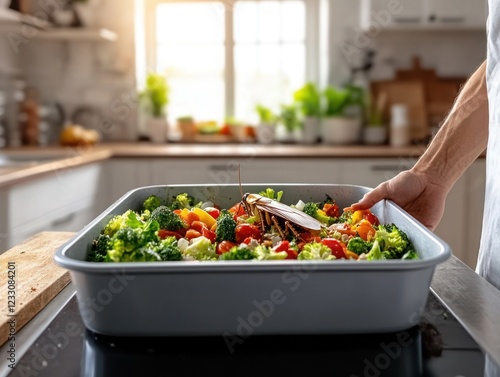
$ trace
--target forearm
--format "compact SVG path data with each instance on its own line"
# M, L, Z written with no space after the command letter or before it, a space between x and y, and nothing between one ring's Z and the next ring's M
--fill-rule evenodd
M462 174L486 148L488 136L488 103L486 83L486 61L481 66L471 77L467 82L458 97L452 109L434 139L412 170L425 174L435 184L442 186L448 191Z

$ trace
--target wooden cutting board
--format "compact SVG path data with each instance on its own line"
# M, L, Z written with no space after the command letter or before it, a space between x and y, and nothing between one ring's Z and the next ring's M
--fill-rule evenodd
M403 104L407 106L408 110L408 116L410 124L410 134L412 140L424 139L429 135L429 130L426 106L425 90L424 85L421 81L415 80L390 80L388 81L374 81L371 85L371 89L374 97L378 99L382 92L387 96L387 105L383 112L383 116L388 124L390 121L390 110L392 105L397 104Z
M57 266L53 259L56 249L70 239L75 233L63 232L43 232L29 239L20 245L0 255L0 306L0 345L5 343L9 337L10 325L9 321L15 317L15 330L18 331L27 323L57 295L70 281L69 271ZM8 279L9 263L14 266L15 276L15 313L9 313L7 293L9 288Z

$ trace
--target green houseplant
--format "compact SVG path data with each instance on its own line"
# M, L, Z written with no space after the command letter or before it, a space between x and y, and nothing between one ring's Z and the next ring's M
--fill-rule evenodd
M382 144L386 142L387 138L387 127L385 123L384 124L383 113L388 95L384 92L381 92L376 100L373 95L368 94L366 97L365 112L366 125L363 129L363 142L366 144Z
M144 91L141 94L141 98L145 104L148 113L147 126L149 135L152 141L160 143L166 141L167 137L168 124L166 117L166 111L169 100L169 89L167 81L163 75L156 73L149 73L146 78L145 87Z
M271 109L260 104L256 104L255 110L259 118L259 123L256 129L256 135L258 142L264 144L268 144L272 143L275 139L275 130L277 121L277 117Z
M311 144L317 142L320 136L320 128L322 107L321 104L321 94L317 87L314 83L308 82L301 88L294 92L294 102L298 105L304 119L302 141L305 143Z
M280 141L285 142L293 142L299 140L301 137L300 132L303 126L300 118L298 106L294 103L292 104L285 104L281 105L279 117L279 126L281 126L277 131L277 137Z
M325 143L336 144L351 144L359 142L362 123L362 111L352 111L352 109L360 109L363 102L363 93L360 88L353 86L347 86L344 88L337 88L330 86L324 90L323 94L325 98L325 106L324 117L322 121L322 138ZM348 114L351 110L352 115Z

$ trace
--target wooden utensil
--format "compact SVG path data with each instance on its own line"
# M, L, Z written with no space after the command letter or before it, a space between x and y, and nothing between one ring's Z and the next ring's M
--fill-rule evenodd
M56 249L71 238L75 234L67 232L43 232L29 239L20 245L0 255L0 266L2 267L0 287L1 291L0 328L0 344L4 344L9 338L10 325L9 321L15 318L15 331L18 331L28 322L56 296L70 281L69 271L57 266L53 259ZM13 299L6 296L10 289L15 292L15 302L14 313L10 312L8 303ZM8 271L14 271L13 280L8 282ZM14 267L9 270L9 265Z

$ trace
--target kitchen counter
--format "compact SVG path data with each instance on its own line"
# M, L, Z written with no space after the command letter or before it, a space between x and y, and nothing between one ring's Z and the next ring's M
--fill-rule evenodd
M500 292L476 274L453 256L437 268L431 286L431 291L447 308L479 346L500 364ZM108 361L117 362L114 355L120 350L108 339L100 340L95 336L88 332L83 331L82 324L74 302L74 287L70 284L36 316L22 329L17 334L18 345L16 358L19 363L23 354L30 352L37 356L36 349L28 350L50 323L55 332L61 324L51 323L58 313L62 313L64 318L60 319L65 323L77 320L77 325L83 335L70 338L71 347L65 346L60 350L62 359L50 359L49 365L57 365L79 369L82 343L87 348L86 352L96 351L99 357L105 357L109 351L114 351L109 356ZM442 324L437 327L444 330L456 320L445 315L442 309L438 309L438 302L425 309L424 319L430 318ZM443 347L443 359L451 352L457 364L464 354L466 348L452 348L460 346L456 344L448 344L444 342ZM68 234L46 233L36 237L48 238L44 241L38 238L40 243L47 243L54 240L54 238L63 239ZM128 363L131 356L137 357L146 362L148 355L129 350ZM0 376L6 375L8 371L5 358L0 361ZM240 354L227 361L244 363L244 354ZM380 344L380 340L367 336L363 336L365 341L369 343ZM457 334L450 336L448 332L444 340L456 339ZM215 345L219 346L224 343L221 338L217 338ZM213 357L223 357L212 349L211 353ZM47 334L42 338L41 348L47 340ZM123 348L125 340L115 339ZM0 350L4 354L8 351L5 344ZM255 355L251 350L252 362L257 362ZM187 362L186 355L182 356L183 363ZM314 338L318 341L325 342L324 338ZM95 364L91 363L85 366L93 368ZM134 340L133 344L136 348L139 343ZM453 324L452 331L459 331ZM389 337L382 340L388 344ZM200 362L209 362L204 357ZM194 345L189 342L188 350ZM439 356L434 359L439 364ZM303 338L308 342L313 339ZM27 361L34 360L34 355ZM309 353L303 356L312 357ZM280 345L286 347L287 342ZM120 363L128 359L122 358ZM76 360L71 359L70 355L76 358ZM76 346L76 351L70 351ZM153 359L158 359L152 354ZM227 355L222 358L227 360ZM344 338L345 342L350 338ZM314 364L308 364L310 368ZM22 265L16 267L21 269ZM50 340L52 335L48 334ZM277 341L275 337L272 342ZM423 339L424 344L427 339Z
M224 158L327 158L382 158L401 157L407 159L418 158L425 150L425 146L392 147L388 146L365 146L361 145L345 146L282 144L265 145L253 144L162 144L140 143L116 143L114 144L101 144L95 147L84 148L62 147L57 146L42 148L29 147L17 148L11 148L0 150L0 156L16 159L25 155L31 155L35 161L31 161L24 163L18 162L13 165L0 165L0 187L8 185L31 178L63 169L68 169L78 166L106 160L112 158Z

